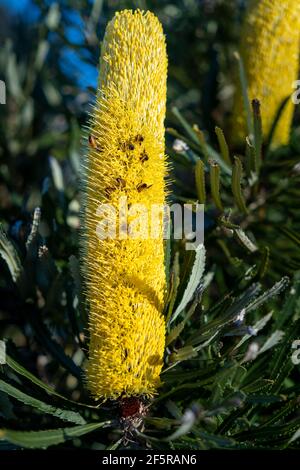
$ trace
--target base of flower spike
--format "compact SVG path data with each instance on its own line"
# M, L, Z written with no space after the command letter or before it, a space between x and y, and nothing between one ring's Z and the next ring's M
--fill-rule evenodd
M123 444L126 445L130 442L135 442L135 430L143 431L143 422L144 418L147 414L149 406L142 398L138 397L129 397L121 399L119 403L120 415L120 420L122 427L124 431Z

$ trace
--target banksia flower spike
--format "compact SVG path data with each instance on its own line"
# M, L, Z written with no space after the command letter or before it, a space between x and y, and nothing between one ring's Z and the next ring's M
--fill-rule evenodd
M125 10L116 14L107 27L102 47L99 85L94 109L91 116L85 184L85 207L83 217L83 271L86 279L87 295L90 307L89 322L90 339L88 364L86 372L88 389L96 399L138 396L152 396L159 385L165 342L165 321L162 314L166 285L164 259L163 221L160 217L156 238L127 236L122 217L126 213L128 222L134 218L130 212L131 208L137 204L143 205L149 214L153 205L164 205L166 196L165 179L167 166L165 157L164 126L166 99L167 59L165 40L161 25L156 17L150 12L130 11ZM102 207L109 205L107 215L111 228L114 227L113 215L118 214L115 226L117 236L99 239L99 233L103 233L104 221Z
M293 83L298 77L299 62L300 18L300 4L298 0L250 0L243 27L241 39L240 52L244 65L248 83L248 94L250 100L257 99L261 102L261 110L264 139L268 136L279 109L285 99L290 96L278 123L273 139L273 147L285 145L289 142L291 124L294 110L294 106L291 96L294 90ZM246 117L244 111L241 87L238 85L236 90L232 125L232 142L237 144L245 141L246 129Z

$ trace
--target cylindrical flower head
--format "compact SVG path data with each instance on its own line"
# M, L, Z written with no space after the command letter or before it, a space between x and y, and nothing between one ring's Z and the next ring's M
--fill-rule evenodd
M294 91L293 84L298 77L299 61L300 19L300 2L296 0L250 0L242 31L240 51L244 64L248 82L248 94L250 100L257 99L261 102L261 109L264 139L268 136L281 104L289 95L290 97L278 123L273 139L273 148L288 144L294 108L291 96ZM244 110L241 88L238 83L236 91L231 131L232 142L237 144L245 142L246 130L246 118Z
M165 155L164 126L166 99L167 60L165 39L160 22L152 13L126 10L116 14L107 27L102 47L99 86L90 125L90 146L86 167L83 252L82 252L90 311L89 316L89 359L86 372L88 388L95 398L117 398L121 396L151 396L159 386L165 343L165 321L162 313L166 286L164 259L163 218L159 218L153 238L149 238L151 210L155 205L164 206L166 195L165 179L167 166ZM149 232L140 231L140 236L131 236L130 227L143 214L143 222L149 219ZM109 237L102 236L109 229Z

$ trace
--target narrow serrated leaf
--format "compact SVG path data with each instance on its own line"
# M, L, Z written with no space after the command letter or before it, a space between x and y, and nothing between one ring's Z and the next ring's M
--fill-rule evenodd
M55 187L58 192L63 193L64 191L64 181L62 169L58 161L55 157L51 156L49 157L49 161L53 182Z
M243 230L239 228L239 229L234 230L234 235L235 233L236 237L238 240L242 245L244 247L251 253L257 252L258 248L250 239Z
M55 396L67 402L69 402L75 405L85 406L91 408L97 408L97 406L90 405L77 402L71 400L58 393L58 392L43 382L35 376L28 371L21 365L7 354L6 355L6 364L16 373L24 377L31 382L51 395Z
M246 307L246 312L248 313L258 308L264 303L280 293L280 292L286 288L289 282L289 280L287 277L283 277L280 281L276 283L273 287L265 292L253 302Z
M20 259L12 243L10 242L2 228L0 223L0 255L4 260L6 262L12 278L15 283L18 278L22 268Z
M282 115L285 110L288 103L291 98L290 94L285 98L284 98L280 105L276 114L266 141L265 151L266 155L268 155L270 150L272 147L272 142L278 125Z
M232 184L231 184L233 196L236 204L240 211L245 214L248 214L248 210L246 206L245 199L243 195L241 186L242 176L242 170L243 172L242 164L239 158L235 156L234 158L234 162L232 172Z
M195 176L197 195L199 203L204 204L205 204L206 198L205 177L205 166L201 159L196 162L195 169Z

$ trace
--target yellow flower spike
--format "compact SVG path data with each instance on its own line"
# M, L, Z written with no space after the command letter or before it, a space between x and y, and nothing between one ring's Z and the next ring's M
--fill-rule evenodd
M135 396L152 396L159 386L165 343L165 321L162 313L166 287L164 256L163 223L159 223L157 239L142 239L118 236L118 226L123 224L119 215L120 201L126 198L126 214L130 213L130 207L136 204L144 204L149 214L154 204L164 205L166 197L165 177L167 169L164 138L164 123L166 103L167 58L165 40L161 24L151 12L125 10L116 14L107 27L102 47L99 84L95 106L91 116L89 141L90 145L86 164L85 203L83 218L83 246L82 255L90 310L89 319L90 342L89 347L89 359L86 371L87 385L94 398L101 399ZM98 239L97 231L103 219L96 210L104 203L109 203L117 212L117 238ZM128 216L128 223L135 217Z
M250 100L257 99L261 101L261 109L264 139L268 136L279 108L283 101L294 92L293 83L298 77L299 62L300 20L300 4L298 0L250 0L243 27L241 38L240 53L243 60L248 82L248 94ZM233 143L237 144L245 142L246 130L246 120L241 89L238 84L235 97L231 133ZM291 98L286 105L278 123L273 139L273 147L289 144L290 132L294 109L294 105Z

